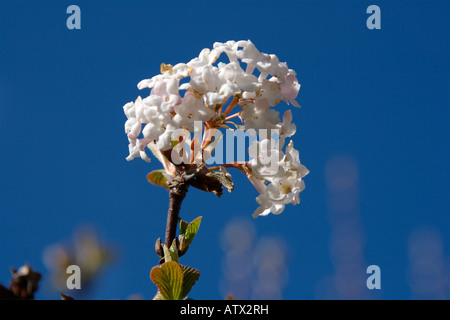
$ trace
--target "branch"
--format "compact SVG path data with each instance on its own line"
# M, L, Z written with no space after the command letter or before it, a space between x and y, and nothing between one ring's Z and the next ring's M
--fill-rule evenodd
M169 207L168 211L166 228L165 239L165 246L170 247L172 243L175 238L178 221L179 212L180 210L181 204L187 192L189 184L183 182L178 184L175 186L171 187L169 194Z

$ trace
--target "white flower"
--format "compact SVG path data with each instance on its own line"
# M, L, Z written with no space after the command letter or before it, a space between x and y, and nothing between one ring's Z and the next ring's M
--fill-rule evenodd
M152 88L156 85L167 80L174 79L179 80L188 76L191 69L188 65L183 63L180 63L174 66L163 64L161 66L161 74L155 76L150 79L146 79L139 82L137 86L140 90L147 88Z
M237 52L237 57L242 60L242 62L246 63L247 65L246 73L252 74L254 70L257 65L268 62L270 60L270 56L259 51L250 40L246 41L239 41L235 44L239 47L242 47L243 49Z
M286 110L284 114L283 115L283 122L278 124L277 127L280 131L279 133L281 137L290 137L294 135L296 131L296 126L292 121L292 114L291 110Z
M251 169L251 173L250 180L260 193L256 200L260 206L253 214L254 217L268 215L269 213L280 214L284 209L285 205L290 203L294 205L300 203L299 193L304 190L305 186L302 178L309 173L308 169L300 163L299 155L298 151L293 148L293 142L291 141L286 148L286 153L274 166L274 162L267 163L267 157L275 162L283 153L278 151L279 147L273 147L274 142L267 139L258 143L258 147L260 152L259 158L252 159L248 164ZM261 153L263 158L266 157L266 161L261 161ZM269 182L267 186L263 181Z
M230 61L231 62L237 61L237 53L236 42L234 41L226 41L228 42L224 43L217 42L213 44L213 49L211 53L210 54L216 57L215 61L220 55L223 51L225 53Z
M276 78L272 78L271 80L264 79L260 82L258 83L257 98L258 99L266 99L270 106L274 106L278 104L282 101L280 85L276 82Z
M172 147L172 136L174 131L178 129L178 126L174 125L172 121L166 125L166 128L164 132L164 133L160 135L156 143L156 148L159 150L165 151L171 149Z
M125 124L125 132L127 135L129 143L129 155L126 159L129 161L137 157L141 157L144 161L150 162L150 160L146 154L144 149L146 145L151 141L147 139L139 139L137 138L141 132L141 121L137 117L138 114L141 113L142 105L142 100L139 96L135 103L131 102L124 105L124 111L128 118Z
M214 116L215 112L209 108L205 106L201 98L197 97L193 92L187 91L185 95L181 104L176 106L174 110L176 114L173 119L173 123L177 125L180 129L183 125L192 132L194 131L194 121L202 121L202 122L210 120Z
M280 159L285 156L279 149L274 139L264 139L261 141L254 141L252 145L249 148L249 157L251 158L248 164L252 170L252 173L257 177L262 180L269 180L277 175L280 168Z
M289 71L289 70L286 63L281 63L276 55L272 54L266 56L264 60L257 63L257 67L258 69L261 73L260 78L265 78L269 75L271 75L279 79L284 79Z
M234 61L227 64L221 63L219 65L219 77L224 81L235 83L240 90L245 91L256 91L258 87L258 81L257 77L252 74L246 74L237 61Z
M282 99L292 104L296 107L301 107L295 99L297 97L300 87L300 85L296 77L295 71L291 70L289 70L289 72L283 80L282 79L281 86L281 93Z
M257 99L255 103L247 101L242 104L243 110L240 115L245 125L245 129L271 129L275 128L279 123L279 113L274 110L269 108L269 102L265 99Z

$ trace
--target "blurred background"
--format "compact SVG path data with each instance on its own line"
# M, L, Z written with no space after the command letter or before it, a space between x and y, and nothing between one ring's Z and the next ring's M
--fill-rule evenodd
M59 299L60 292L86 299L152 299L157 289L149 279L150 269L159 262L154 250L155 239L164 235L168 198L167 190L148 184L145 174L161 166L155 159L150 165L139 159L127 163L128 143L123 127L126 119L122 105L150 92L137 90L136 83L159 73L160 63L187 62L216 41L251 39L261 52L273 53L297 72L301 87L298 101L303 108L292 110L297 129L294 142L303 163L310 169L300 206L287 206L282 215L252 219L257 192L240 172L230 170L236 186L232 194L225 193L221 199L191 188L183 204L180 217L188 221L203 215L200 230L181 263L199 269L202 275L189 295L196 299L224 299L230 294L239 299L450 299L450 57L449 1L229 1L225 2L205 1L18 1L0 0L0 284L9 285L10 267L17 268L26 263L43 275L36 299ZM82 291L64 291L64 267L75 261L82 268ZM73 3L81 8L81 30L68 30L66 8ZM366 8L373 3L381 8L381 30L368 30ZM381 272L381 289L368 290L366 283L369 265L379 265Z

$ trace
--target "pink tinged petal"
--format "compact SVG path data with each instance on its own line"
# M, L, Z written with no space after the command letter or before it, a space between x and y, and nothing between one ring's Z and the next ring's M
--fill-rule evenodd
M147 138L141 138L143 139L138 139L136 144L139 149L139 150L144 151L145 147L151 142L154 140Z
M295 99L297 96L300 88L300 84L298 83L297 79L294 75L288 74L285 79L282 83L281 88L281 92L283 96L289 99Z
M167 96L166 89L166 83L162 81L161 81L157 83L156 84L153 88L152 93L153 93L163 98Z
M130 132L130 133L127 134L128 140L129 138L130 143L133 142L135 142L137 139L136 135L134 135L134 134Z
M261 180L254 176L252 176L248 177L249 180L255 188L260 194L264 194L266 191L266 186Z

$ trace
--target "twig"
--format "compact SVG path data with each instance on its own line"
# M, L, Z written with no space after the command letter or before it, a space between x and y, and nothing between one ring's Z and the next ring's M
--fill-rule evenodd
M169 207L168 211L166 228L165 239L165 245L170 247L172 243L175 238L178 221L179 212L180 210L181 204L187 192L189 184L182 182L175 186L171 187L169 194Z

